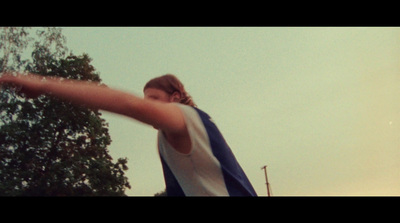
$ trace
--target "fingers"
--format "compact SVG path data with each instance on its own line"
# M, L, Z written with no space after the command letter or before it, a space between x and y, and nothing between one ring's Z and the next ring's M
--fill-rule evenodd
M15 78L13 75L9 74L5 73L7 74L2 74L0 77L0 84L12 83Z
M10 73L2 73L0 76L0 84L5 83L12 83L16 84L26 82L24 81L39 80L43 78L43 77L39 75L29 73L25 74L18 73L15 75L14 75Z
M6 89L10 89L16 92L19 92L22 87L22 86L16 83L15 78L14 76L10 75L6 74L8 75L4 75L0 76L0 90Z
M40 95L39 88L41 80L43 77L39 75L29 74L24 75L22 74L18 74L15 76L9 73L3 73L0 77L0 88L4 85L10 86L11 88L19 94L22 93L29 98L35 98L39 96Z

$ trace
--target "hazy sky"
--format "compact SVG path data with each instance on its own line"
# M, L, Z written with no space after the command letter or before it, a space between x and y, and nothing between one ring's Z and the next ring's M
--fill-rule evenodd
M274 196L355 195L400 195L400 28L341 27L159 27L63 27L69 49L75 54L86 53L93 59L92 63L106 85L142 96L143 85L153 77L171 73L180 78L198 106L214 119L260 197L267 194L262 166L268 165L268 178ZM156 130L129 118L103 112L104 118L108 121L112 143L109 148L112 158L127 157L129 169L126 173L133 188L126 193L131 196L152 196L165 188L161 166L156 147Z

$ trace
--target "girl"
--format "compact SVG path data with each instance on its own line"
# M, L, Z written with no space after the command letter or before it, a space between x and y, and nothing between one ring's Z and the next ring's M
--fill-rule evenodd
M37 97L42 94L49 93L54 96L71 102L78 105L82 105L94 109L101 109L130 117L146 124L151 125L158 130L158 148L163 170L168 196L257 196L252 186L217 127L206 113L197 108L189 94L185 90L183 85L174 75L168 74L150 80L144 87L144 98L88 82L71 80L63 80L56 78L45 79L41 76L32 74L14 76L5 74L0 79L0 84L11 84L19 87L27 97Z

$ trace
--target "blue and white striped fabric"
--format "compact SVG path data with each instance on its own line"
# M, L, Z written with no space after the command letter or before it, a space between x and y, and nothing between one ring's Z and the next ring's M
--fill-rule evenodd
M180 108L185 118L186 125L191 139L192 147L189 154L182 154L175 150L167 141L161 130L158 134L158 147L162 164L166 186L168 196L257 196L257 195L246 175L240 166L230 148L215 124L205 112L193 107L176 103L176 105Z

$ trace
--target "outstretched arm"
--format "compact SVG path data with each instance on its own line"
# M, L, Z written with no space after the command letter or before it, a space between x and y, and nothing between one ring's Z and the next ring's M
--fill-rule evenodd
M58 78L47 78L43 81L43 77L38 75L29 74L27 75L19 75L15 76L7 75L0 76L0 85L7 83L20 87L22 92L26 93L30 97L35 97L45 93L49 93L59 98L67 100L74 104L81 105L95 109L100 109L130 117L168 132L177 133L185 130L185 124L183 116L178 107L172 104L143 99L131 94L92 83L83 81L69 80L62 80Z

